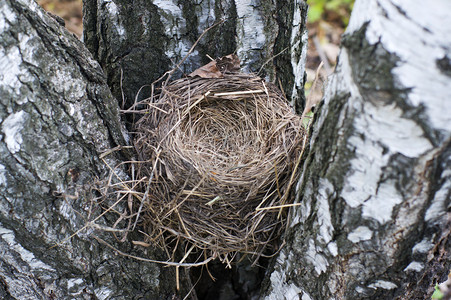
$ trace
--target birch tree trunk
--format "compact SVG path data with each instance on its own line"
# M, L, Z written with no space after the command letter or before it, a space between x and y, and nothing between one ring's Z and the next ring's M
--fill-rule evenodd
M451 11L451 2L444 0L425 4L419 1L357 0L345 35L335 74L330 78L323 104L314 123L309 152L298 187L297 201L303 204L291 213L291 222L285 238L287 245L276 260L269 282L265 299L412 299L430 299L435 283L444 281L450 269L451 191L451 109L449 84L451 80L451 19L445 16Z
M299 3L288 6L284 3L265 7L270 13L250 3L202 2L195 14L190 9L180 16L183 5L167 7L158 1L146 11L139 5L131 7L110 2L99 2L98 8L89 2L85 3L85 17L99 32L90 32L90 25L86 26L85 39L90 48L100 45L94 52L107 73L106 79L98 63L87 52L84 46L48 15L32 0L0 1L0 75L2 79L0 90L2 98L0 114L0 254L0 297L12 299L83 299L87 298L114 299L146 298L153 299L177 298L176 294L185 296L191 285L182 279L181 291L176 291L174 269L127 259L100 245L92 238L96 234L125 252L151 258L164 259L159 251L153 248L142 254L128 243L115 243L114 239L92 229L76 232L86 224L92 201L97 195L95 190L110 173L109 168L128 158L128 153L119 152L103 158L101 153L116 146L126 146L128 137L120 124L117 101L110 92L107 81L120 101L124 90L126 100L131 104L141 84L149 84L186 54L201 30L213 23L211 14L230 15L229 22L233 25L214 32L208 43L201 44L204 53L216 56L231 53L240 43L240 56L251 71L261 67L268 78L276 79L275 74L278 68L301 75L280 77L280 81L294 97L297 106L301 107L303 99L302 87L304 72L297 72L298 68L303 68L305 56L305 26L298 19L307 12L305 4ZM180 33L176 24L194 24L191 18L198 19L199 31ZM204 56L195 53L183 67L185 72L190 72ZM134 25L125 31L121 30L122 21ZM113 9L122 9L122 13L131 12L128 20ZM277 52L278 65L267 59ZM210 18L200 20L204 9L208 10ZM125 180L125 171L118 169L119 175ZM154 23L164 25L158 32ZM171 18L170 13L176 14L178 18ZM118 80L122 71L124 80ZM215 40L221 37L222 45ZM117 210L127 209L118 205ZM174 32L165 32L170 27ZM266 15L273 15L267 21Z
M93 230L80 232L57 247L51 247L84 226L96 185L107 177L109 169L128 157L126 152L117 152L103 158L101 153L116 146L127 146L128 138L119 120L118 104L126 107L148 95L148 90L137 91L170 69L187 53L204 29L224 19L223 23L211 29L183 65L180 72L188 73L207 61L205 54L215 57L237 51L247 71L257 71L281 86L297 111L302 110L306 36L305 26L306 6L303 1L248 1L244 0L162 1L84 0L85 30L84 39L95 60L78 40L69 34L31 0L3 0L0 6L0 297L8 299L174 299L185 296L190 284L182 280L182 291L176 292L174 270L118 256L92 238L96 234L123 251L158 259L161 253L154 249L141 253L127 242L118 244L109 236ZM412 1L367 0L357 2L345 37L336 72L330 80L324 101L316 118L295 200L303 204L292 211L290 225L284 238L286 244L268 271L260 299L424 299L429 297L435 282L446 277L450 264L451 127L448 83L451 76L451 42L448 37L451 25L446 15L451 9L447 0L435 0L431 5ZM125 170L118 169L119 177L126 178Z
M126 243L117 244L110 234L106 235L93 229L81 231L72 238L66 239L88 222L88 214L96 214L91 209L94 200L98 195L95 189L100 187L110 173L108 166L116 166L125 157L126 153L99 158L101 153L118 145L126 145L127 135L122 133L117 104L108 87L101 67L92 57L82 43L50 17L32 0L0 0L0 246L0 299L160 299L171 298L175 293L174 270L117 256L113 251L97 242L92 236L99 236L127 252L158 258L158 251L143 254ZM117 169L118 174L125 180L124 170ZM119 205L116 210L124 210Z

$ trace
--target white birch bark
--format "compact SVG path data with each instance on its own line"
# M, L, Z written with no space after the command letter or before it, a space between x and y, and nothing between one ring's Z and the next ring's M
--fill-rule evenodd
M267 299L429 299L436 282L445 280L450 268L450 244L449 237L451 221L450 210L451 186L451 94L449 86L451 79L451 19L445 16L451 12L451 3L445 0L432 2L383 0L357 0L344 38L337 68L329 82L321 109L313 126L310 150L298 188L298 200L302 205L292 211L290 227L286 236L287 245L280 254L271 273Z
M182 290L176 292L174 270L115 256L113 252L92 240L92 230L80 232L59 247L50 248L85 225L84 213L92 197L86 187L107 176L109 170L99 156L104 150L127 143L119 120L117 103L107 87L107 83L121 101L123 90L126 100L133 102L137 91L143 84L148 84L168 70L186 53L204 29L223 17L227 21L201 41L199 50L182 67L187 73L196 68L207 52L215 58L237 50L247 70L257 71L263 66L264 76L277 82L275 73L284 74L278 78L288 95L296 94L295 106L302 107L303 68L305 57L305 3L294 1L287 2L205 1L193 3L151 1L135 1L131 4L115 1L85 1L85 40L100 65L87 53L83 45L53 20L32 0L6 0L0 3L0 76L2 80L0 86L0 253L0 297L12 299L81 299L85 297L127 299L131 297L158 298L173 298L184 293L192 286L181 277ZM126 243L116 246L129 253L138 250ZM122 157L113 157L106 161L112 166L117 164ZM157 256L159 251L149 250L145 257ZM114 244L110 236L103 237ZM107 72L106 79L100 67Z

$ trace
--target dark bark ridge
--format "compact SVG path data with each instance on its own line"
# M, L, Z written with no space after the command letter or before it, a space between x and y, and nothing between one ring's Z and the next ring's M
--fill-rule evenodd
M85 225L92 199L99 194L89 189L109 175L107 164L114 167L121 161L113 155L100 159L101 153L118 145L127 145L119 118L117 102L109 90L101 67L91 56L82 43L50 17L33 0L7 1L0 2L0 75L2 79L0 90L0 298L7 299L82 299L88 297L126 299L133 297L160 298L167 292L169 297L174 289L173 270L163 269L153 264L144 263L119 257L109 249L99 245L89 234L97 234L114 244L114 239L91 229L83 231L59 246L51 248ZM125 242L121 249L132 254L136 251ZM126 179L125 170L117 169L119 176ZM149 251L149 257L155 256Z

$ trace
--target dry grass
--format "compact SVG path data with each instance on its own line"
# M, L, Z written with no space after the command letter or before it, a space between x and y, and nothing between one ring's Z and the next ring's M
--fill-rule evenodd
M188 242L209 257L218 257L228 263L237 251L260 255L265 247L278 237L285 219L280 213L290 199L290 191L296 179L305 133L300 117L295 115L278 89L257 76L246 74L226 74L224 78L206 79L197 77L180 79L162 88L161 92L144 102L147 106L144 116L136 124L135 146L139 157L137 165L136 188L141 191L139 213L143 220L149 242L157 243L167 250L168 255L172 255L172 250Z

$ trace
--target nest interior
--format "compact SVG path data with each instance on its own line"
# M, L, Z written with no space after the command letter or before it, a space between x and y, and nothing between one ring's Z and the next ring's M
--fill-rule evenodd
M305 132L300 117L293 112L283 95L275 86L254 75L253 74L226 74L221 78L211 78L189 77L177 80L162 88L161 92L147 100L148 107L144 116L137 122L135 145L141 162L139 176L146 179L146 193L144 218L148 237L163 246L184 240L216 257L226 257L235 252L261 253L266 245L278 237L278 233L284 221L280 207L285 205L290 198L290 191L296 179Z

